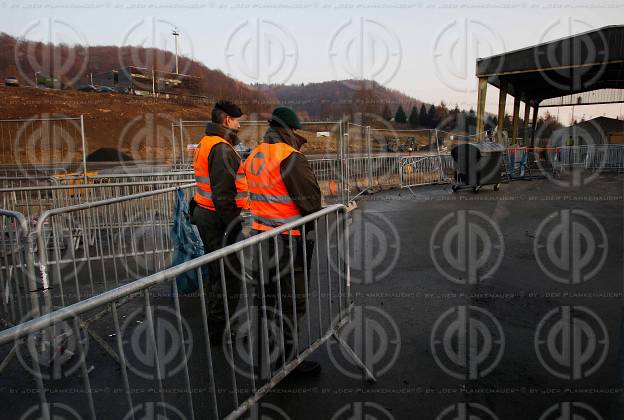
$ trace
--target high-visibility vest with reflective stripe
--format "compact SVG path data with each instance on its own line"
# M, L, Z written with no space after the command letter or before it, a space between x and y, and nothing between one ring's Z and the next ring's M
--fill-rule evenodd
M250 209L253 217L252 222L252 229L261 230L269 230L300 218L301 214L295 203L291 198L283 181L280 170L281 163L293 153L301 153L285 143L277 143L273 144L261 143L254 150L245 161L244 167L249 189ZM292 235L300 235L299 229L290 230Z
M196 183L196 192L194 198L198 205L210 210L215 211L216 209L213 201L211 183L210 185L208 158L213 147L220 143L224 143L231 147L229 143L219 136L204 136L200 141L199 145L194 151L194 172ZM236 197L235 199L237 207L244 209L249 207L247 182L245 178L242 161L236 169L236 177L235 181L236 191Z

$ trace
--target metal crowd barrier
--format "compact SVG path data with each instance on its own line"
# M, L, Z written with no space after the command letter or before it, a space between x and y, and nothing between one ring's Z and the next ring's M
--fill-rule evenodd
M380 156L374 155L369 160L369 164L370 182L372 187L386 188L393 187L398 185L400 156L394 155L386 155Z
M510 179L527 179L535 177L542 177L547 173L551 173L555 176L560 171L559 158L559 148L555 147L508 147L503 155L506 166L506 173Z
M16 163L0 166L0 176L18 176L47 175L59 168L65 168L67 163L79 161L81 163L69 163L73 167L81 166L82 172L86 172L86 158L87 150L84 119L82 115L78 117L72 117L48 114L42 114L25 119L0 119L0 155L4 156L5 161L9 160Z
M193 180L193 170L179 171L140 172L134 173L116 173L104 174L88 173L86 177L82 174L61 174L29 176L0 176L0 188L22 188L38 186L79 185L85 185L85 179L87 180L86 184L91 185L117 183L129 183L146 182L165 181L188 180Z
M624 145L604 144L554 147L522 148L511 148L508 152L509 170L511 177L526 177L535 172L541 174L545 171L551 171L555 174L565 171L575 170L610 171L619 171L624 170Z
M82 300L100 292L160 270L168 265L172 248L169 235L175 187L168 188L91 202L84 202L42 211L31 230L30 219L21 213L9 210L0 210L2 229L0 236L0 319L1 327L13 325L41 311L48 312L53 308ZM187 183L181 187L188 194L192 193L194 185Z
M167 413L178 413L184 418L238 418L258 405L258 401L274 388L323 343L333 337L355 365L360 367L368 380L374 381L374 376L339 335L340 329L349 322L352 302L350 288L348 214L344 205L334 205L275 229L260 233L211 253L77 302L0 332L0 351L12 347L21 362L5 366L4 377L14 384L24 377L24 370L35 376L36 391L24 395L2 411L8 416L17 417L26 410L44 419L50 419L63 410L73 410L85 418L142 418L139 411L149 406L152 414L168 419ZM95 312L108 314L89 327L111 337L118 369L111 367L106 355L90 349L82 319ZM52 376L45 351L28 343L38 343L46 337L64 337L63 348L75 355L54 368L64 374ZM225 330L219 336L208 318L211 310L209 292L216 284L223 292L222 306L225 317ZM180 295L176 278L192 272L197 276L199 292L191 295ZM239 307L229 307L229 289L233 284L226 267L233 272L241 290ZM217 266L216 276L207 278L205 269ZM295 286L295 275L303 276L303 285ZM302 237L292 235L292 229L301 229ZM231 258L239 262L238 269L232 269ZM132 296L142 297L123 305Z
M580 146L537 148L516 147L508 148L504 154L506 172L510 179L516 179L539 176L544 176L544 172L550 172L557 176L563 170L582 169L600 171L624 171L624 145L585 145ZM429 156L401 156L399 165L400 183L401 188L430 184L451 182L454 171L452 157L447 154L433 154Z
M64 163L52 165L30 165L24 164L20 165L12 164L0 164L0 177L20 177L24 178L37 177L49 177L53 175L67 173L66 167L70 167L80 165L74 162L72 163Z
M563 169L582 168L591 170L612 171L614 170L619 171L624 170L624 145L597 145L568 146L559 148L559 152L558 156L560 165Z
M361 192L364 188L385 187L398 184L399 168L400 155L371 155L373 156L353 157L349 158L348 174L349 180L349 185L355 188L355 193Z
M189 170L181 171L150 171L131 173L113 173L88 175L86 178L88 184L130 183L143 182L170 181L193 180L194 176L193 168ZM59 183L74 183L79 182L84 178L78 174L73 176L63 176L58 178Z
M2 176L0 179L0 188L4 188L19 189L27 187L36 186L49 186L55 184L52 178L48 176Z
M624 170L624 145L594 145L588 154L586 162L586 167L590 169L612 170L619 171Z
M450 155L436 155L416 156L401 157L400 166L400 184L401 188L407 188L416 186L450 182L452 179L453 163Z
M33 248L29 234L30 230L26 219L21 213L0 209L0 327L4 328L18 324L30 314L39 314L35 292L37 288L34 274L33 255Z
M46 210L78 204L85 202L90 202L126 196L133 194L161 189L165 187L186 184L194 181L193 179L177 178L136 182L105 182L90 184L80 184L37 186L32 186L17 188L0 188L0 208L21 212L30 220L35 219ZM123 181L123 178L113 178L116 180Z
M162 189L50 209L41 214L37 221L35 232L38 254L38 265L45 304L49 309L80 301L102 292L161 270L169 265L172 248L169 235L172 218L176 187ZM194 190L194 183L180 186L189 197Z

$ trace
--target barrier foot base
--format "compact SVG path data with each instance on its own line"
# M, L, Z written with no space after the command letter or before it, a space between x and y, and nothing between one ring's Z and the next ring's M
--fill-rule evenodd
M376 383L376 379L372 373L368 368L359 358L355 353L338 333L334 332L332 335L343 348L346 352L352 359L355 363L355 364L360 366L366 376L366 380L370 383Z
M353 199L347 200L350 202L354 202L356 198L360 197L359 196L364 194L373 189L370 187L366 187L352 198ZM349 202L347 205L348 206Z
M12 348L8 354L0 364L0 373L2 373L7 366L9 364L16 354L17 348L17 344L14 344Z
M121 366L121 361L118 355L108 343L101 337L96 333L89 329L87 324L81 320L79 320L80 325L89 336L112 358L115 362Z

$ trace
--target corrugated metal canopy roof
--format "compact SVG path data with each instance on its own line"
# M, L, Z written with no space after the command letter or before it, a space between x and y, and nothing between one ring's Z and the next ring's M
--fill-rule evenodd
M477 77L487 77L490 84L499 87L502 79L508 82L508 93L525 101L532 100L537 102L544 99L604 88L624 88L624 25L603 27L599 29L514 51L477 60Z

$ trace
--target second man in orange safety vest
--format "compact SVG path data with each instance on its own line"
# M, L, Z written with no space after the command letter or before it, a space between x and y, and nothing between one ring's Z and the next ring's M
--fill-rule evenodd
M319 184L304 154L299 151L307 140L296 132L302 126L294 111L285 107L278 107L273 111L268 128L261 143L254 149L245 162L244 167L249 189L250 209L252 216L252 234L272 229L317 211L321 209L321 194ZM306 312L305 283L303 256L303 247L306 247L307 266L309 270L315 242L304 237L302 227L279 235L277 251L273 240L269 240L264 248L267 254L262 265L269 275L264 288L266 305L275 310L280 310L278 299L278 281L280 282L281 310L287 321L284 328L285 356L288 361L305 348L298 344L298 336L286 325L291 325ZM295 372L302 373L314 373L321 369L318 363L307 360L300 363ZM254 277L259 280L259 265L256 257L254 264ZM291 280L291 275L294 279L294 300ZM291 274L291 256L292 254L294 270Z

